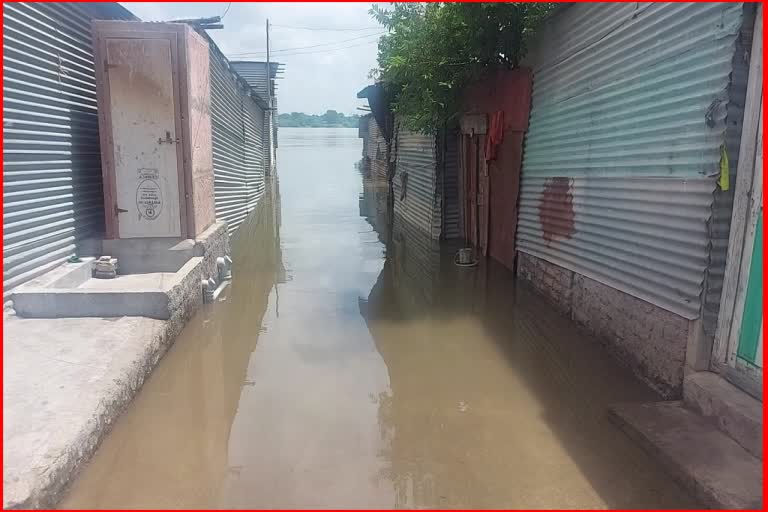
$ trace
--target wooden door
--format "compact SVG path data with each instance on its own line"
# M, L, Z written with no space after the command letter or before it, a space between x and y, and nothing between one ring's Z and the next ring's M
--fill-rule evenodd
M488 199L488 174L484 159L484 135L463 135L465 162L465 186L464 231L465 239L483 255L487 254L489 204Z
M490 206L489 249L489 255L511 270L514 264L515 254L515 239L518 215L517 210L517 200L519 193L521 164L522 160L522 148L524 132L511 130L504 133L504 138L497 151L496 160L490 162L489 167Z
M177 125L178 102L176 80L176 40L164 37L146 38L126 38L116 37L104 39L105 68L108 79L109 113L114 167L113 205L117 218L117 233L120 238L151 237L178 237L182 236L180 194L181 133Z
M465 216L464 226L465 232L465 238L471 245L476 246L478 238L477 233L477 152L476 136L468 135L463 136L465 163L465 206L464 210Z
M487 135L476 136L477 144L477 199L478 234L476 247L484 257L488 254L490 203L489 205L490 189L490 183L487 163L485 159L485 143Z
M746 288L742 316L741 327L736 351L737 357L758 368L762 368L762 336L763 318L762 313L763 253L763 235L762 231L763 219L763 210L761 205L760 207L754 233L754 238L748 277L746 279Z

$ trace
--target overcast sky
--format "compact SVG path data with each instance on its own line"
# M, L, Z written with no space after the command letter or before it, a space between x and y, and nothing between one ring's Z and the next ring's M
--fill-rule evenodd
M283 79L278 82L278 99L281 112L323 113L330 108L347 114L360 113L355 108L368 102L356 99L356 93L371 81L368 77L369 72L376 64L376 35L384 30L368 16L371 3L233 3L223 20L224 29L208 31L226 56L232 60L264 60L266 47L265 21L269 18L271 25L270 47L272 60L286 64ZM121 4L144 21L155 21L223 15L228 3L206 2L202 3L133 2ZM284 26L320 29L346 29L342 30L303 30Z

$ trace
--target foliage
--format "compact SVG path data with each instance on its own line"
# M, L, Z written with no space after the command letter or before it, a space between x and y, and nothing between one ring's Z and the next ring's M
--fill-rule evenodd
M374 4L370 11L371 16L389 31L379 40L378 68L372 72L373 77L381 81L394 95L393 110L402 116L409 128L429 132L453 118L458 111L461 91L463 87L492 69L517 67L527 50L532 37L542 21L555 7L555 3L420 3L396 2L388 10Z
M278 122L280 127L345 127L354 128L358 127L359 119L358 115L347 116L334 110L327 110L325 114L319 115L294 112L289 114L283 113L278 116Z

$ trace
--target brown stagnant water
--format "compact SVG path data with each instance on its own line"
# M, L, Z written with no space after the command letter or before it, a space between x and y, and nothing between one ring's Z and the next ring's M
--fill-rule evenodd
M386 249L385 194L357 169L362 143L353 129L280 129L278 200L242 226L233 241L234 281L223 301L204 308L187 326L73 485L62 504L63 508L190 508L331 507L620 508L693 507L697 505L658 466L606 418L609 403L659 399L606 354L602 347L532 292L514 283L512 273L492 262L471 269L453 266L451 252L439 249L395 220L389 245Z

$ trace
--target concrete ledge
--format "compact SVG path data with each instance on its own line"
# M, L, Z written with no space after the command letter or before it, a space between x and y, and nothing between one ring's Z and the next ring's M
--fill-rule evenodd
M688 489L697 498L711 508L740 509L758 509L762 507L762 463L704 418L685 408L681 402L662 402L658 403L625 404L610 407L610 418L650 453L659 459L675 480Z
M686 406L705 417L712 418L720 430L732 438L754 456L763 459L762 418L762 403L757 400L713 372L699 372L687 376L684 381L683 393Z
M34 289L12 294L12 298L15 311L19 316L29 318L95 317L144 316L151 318L166 319L170 316L167 295L160 291L143 291L129 290L117 291L78 289L67 290L45 289Z
M212 277L217 278L216 258L230 254L229 237L226 222L221 221L215 223L198 236L195 241L194 256L204 256L202 272L204 278Z
M118 416L123 411L180 330L184 320L180 317L167 321L136 317L126 317L110 319L92 318L25 319L6 313L4 319L4 461L3 508L51 508L55 506L65 488L81 466L89 459Z
M202 256L222 238L228 238L227 225L225 221L218 221L211 225L198 236L195 240L194 246L195 256Z

